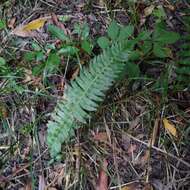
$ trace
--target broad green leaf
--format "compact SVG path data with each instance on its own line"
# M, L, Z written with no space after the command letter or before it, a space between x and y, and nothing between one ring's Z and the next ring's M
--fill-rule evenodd
M107 32L109 37L113 40L114 40L118 37L119 31L119 27L116 21L112 21L109 27L108 28Z
M47 72L50 73L58 69L59 64L60 66L61 61L59 56L55 53L50 53L46 62L45 67Z
M43 52L42 51L38 51L37 53L36 51L36 61L40 61L44 60L44 56L45 57Z
M157 9L154 9L153 14L153 15L159 19L165 19L166 18L166 14L163 7L162 6L158 6Z
M153 50L154 55L160 58L163 58L168 57L168 48L166 48L158 43L154 43Z
M120 30L118 39L120 40L124 40L131 36L132 35L133 35L134 30L134 26L133 25L129 25L125 27L122 27Z
M130 62L127 62L126 65L126 69L127 67L126 71L129 78L132 78L139 77L140 73L140 70L138 65Z
M69 39L67 35L65 35L64 31L56 26L54 25L48 25L48 32L49 32L55 37L63 41L69 41Z
M97 42L99 46L103 49L105 49L109 47L110 43L109 39L106 37L102 37L98 38Z
M38 61L42 61L44 59L44 55L42 51L36 51L32 52L29 52L25 53L24 58L26 61L34 61L34 60Z
M84 23L82 27L81 36L82 40L87 39L89 35L90 31L90 29L87 23Z
M169 31L171 32L167 31L163 31L159 33L155 40L161 42L165 44L172 44L176 42L176 41L180 39L180 35L177 33L173 32Z
M163 44L171 44L176 42L176 41L180 39L180 35L178 33L170 31L165 30L165 27L166 29L165 23L161 22L162 23L158 23L155 28L155 30L153 34L153 37L154 41L159 42L161 42Z
M83 39L81 40L84 40L88 38L90 31L90 29L87 23L85 23L81 25L77 23L77 24L74 25L74 29L73 33L75 34L79 34L77 35Z
M78 53L79 49L73 46L64 46L66 47L62 47L58 52L58 54L65 54L74 55Z
M138 51L134 51L130 53L129 58L130 61L135 61L139 59L140 57L140 52Z
M81 46L83 50L84 50L89 54L91 54L92 50L92 44L88 41L86 40L82 42Z
M140 32L137 38L139 40L145 40L150 39L151 32L145 30L145 31Z
M0 19L0 30L5 29L6 28L6 24L4 20Z
M165 22L163 21L156 23L155 28L155 30L159 31L160 30L166 30L167 26Z

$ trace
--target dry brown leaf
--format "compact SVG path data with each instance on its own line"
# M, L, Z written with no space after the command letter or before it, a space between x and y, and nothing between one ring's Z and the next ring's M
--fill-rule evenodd
M42 28L47 20L50 18L48 17L42 17L44 18L39 18L32 21L25 25L21 25L15 28L12 32L13 35L16 35L22 37L35 37L37 34L35 30Z
M98 184L96 190L108 190L108 177L106 173L107 169L108 163L106 159L104 159L102 168L99 175Z
M33 37L37 36L37 35L36 31L25 31L23 30L23 26L19 26L17 27L13 30L11 34L21 37L25 38L26 37Z
M175 137L177 138L178 136L177 131L174 125L170 123L168 119L164 118L163 121L164 126L167 131Z

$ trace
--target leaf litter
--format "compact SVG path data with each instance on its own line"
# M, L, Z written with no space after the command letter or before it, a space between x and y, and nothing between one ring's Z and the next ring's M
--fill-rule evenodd
M115 138L117 139L116 146L116 157L118 164L120 177L122 184L128 183L143 176L143 179L147 177L144 172L147 168L148 159L150 162L150 169L157 168L156 172L151 172L149 177L154 186L165 187L164 183L165 179L171 180L169 176L162 176L163 170L172 171L172 167L165 165L169 160L166 154L160 157L154 148L155 145L162 150L165 146L158 143L167 141L160 131L160 123L156 123L157 116L151 120L147 112L148 106L148 102L151 102L152 94L149 97L143 96L135 96L135 100L129 100L126 106L123 102L124 111L117 111L114 113L114 108L107 106L104 110L100 109L100 115L104 113L105 119L108 124L107 128L110 130L109 141L110 143ZM97 125L98 131L94 131L94 136L88 134L89 136L80 137L82 151L82 155L79 156L82 164L82 170L85 170L87 176L81 172L84 176L87 182L85 189L94 180L90 180L91 176L95 179L99 179L97 184L102 190L110 188L111 189L118 183L113 180L116 174L112 156L113 147L109 146L106 146L108 139L107 133L101 125L101 127ZM75 159L71 160L67 160L70 156L69 152L73 152L76 150L69 147L70 148L63 151L67 151L67 157L64 164L61 164L60 167L56 167L48 166L47 161L50 158L46 154L42 159L43 165L43 171L46 175L45 180L41 175L41 170L38 164L34 165L34 171L38 174L36 175L40 180L36 185L42 189L47 185L47 189L58 189L57 186L61 187L62 184L68 183L68 186L71 185L71 190L75 176ZM60 21L60 17L56 13L46 17L43 16L33 20L27 24L20 25L15 28L15 24L19 22L14 18L10 21L8 26L14 35L26 38L36 38L40 34L46 33L46 24L53 23L58 27L62 29L65 33L70 35L69 28ZM151 21L151 15L155 8L156 10L158 6L149 4L145 6L141 3L137 2L137 6L142 7L142 19L144 19L141 24ZM164 118L163 121L163 127L166 129L167 133L174 137L178 137L178 132L175 125L171 123L168 119ZM94 28L94 25L98 25L99 21L101 26L105 26L109 19L105 14L99 17L95 13L86 18L99 18L96 22L90 20L93 24L91 28L97 32L102 31ZM35 85L36 86L40 85L42 79L35 78L31 75L31 71L26 70L26 76L22 83ZM143 189L152 189L152 185L147 186L139 182L132 185L121 186L123 190ZM122 123L117 130L118 125L112 126L115 121L120 121L121 123L124 121L129 121L128 129L127 132L134 136L136 140L130 138L126 139L125 131L122 127ZM68 23L71 23L80 20L81 23L87 15L83 15L84 4L75 9L74 5L73 14L76 10L77 19ZM100 1L101 9L105 9L104 13L109 13L108 9L109 7L106 1ZM97 166L99 160L104 163L103 158L106 154L106 163L102 168ZM170 4L162 6L174 11L174 7ZM6 171L0 178L6 181L6 172L8 174L12 172ZM73 74L72 78L75 78L79 73L79 69L76 69L76 73ZM120 96L116 92L112 93L117 96L118 99L123 92L119 90ZM10 113L8 109L4 115L5 120ZM23 158L27 160L28 152L27 154L23 153ZM95 9L96 5L93 4L95 12L99 12L99 8ZM171 161L171 164L176 163L177 159ZM144 108L139 112L139 105ZM101 117L99 117L97 121L101 123ZM147 143L147 147L143 146L143 142ZM26 170L26 174L30 175L30 171ZM135 158L138 162L131 163ZM15 118L19 120L14 114L13 123ZM13 180L12 181L13 184L18 183ZM115 106L119 107L122 105L118 104ZM153 125L149 125L150 119L152 124ZM98 142L94 146L94 141ZM19 179L24 180L21 176ZM137 104L133 104L136 100ZM151 147L151 151L147 149ZM177 175L181 175L180 171ZM156 178L158 182L154 182ZM65 3L61 2L62 6ZM158 129L155 129L157 124ZM154 128L152 133L151 128ZM34 154L37 158L37 153ZM87 167L91 168L88 171ZM25 186L28 184L24 182ZM17 172L15 175L18 177ZM51 1L47 1L51 4ZM115 34L109 34L112 36ZM23 140L21 142L25 144ZM60 13L59 9L57 12ZM171 148L166 146L166 148Z

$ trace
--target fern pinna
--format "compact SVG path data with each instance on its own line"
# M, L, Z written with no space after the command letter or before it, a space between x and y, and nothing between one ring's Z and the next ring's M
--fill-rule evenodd
M181 88L190 88L190 34L183 36L183 44L179 47L181 48L179 52L178 53L178 57L179 59L178 64L176 70L177 75L177 79L178 85L176 86L180 89Z
M115 79L119 76L124 67L124 62L128 60L128 52L125 48L123 44L118 42L114 44L110 47L103 51L103 53L92 60L91 61L88 68L83 68L80 73L80 74L75 80L71 82L64 95L64 99L59 101L52 115L52 119L48 123L48 135L47 142L50 149L51 156L55 158L60 152L62 143L67 142L74 134L75 129L79 128L79 122L86 123L86 120L90 118L89 112L95 111L98 106L98 102L101 102L104 98L106 90L108 90L113 83Z

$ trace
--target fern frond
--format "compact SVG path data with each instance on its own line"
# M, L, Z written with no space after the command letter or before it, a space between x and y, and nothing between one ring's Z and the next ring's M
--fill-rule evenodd
M90 63L88 68L82 69L79 76L73 81L67 89L64 95L65 96L64 100L59 101L52 115L52 120L48 122L48 135L47 142L50 149L51 156L54 157L61 151L61 147L62 143L67 142L74 134L74 130L79 127L78 123L86 123L86 120L91 117L89 113L96 110L99 102L103 101L106 92L110 87L123 69L125 64L124 63L128 58L128 53L125 49L124 45L118 43L113 45L102 53L102 54L94 58Z
M183 87L181 88L186 88L190 87L190 79L189 81L190 75L190 35L186 35L185 37L184 35L184 43L180 46L181 48L179 52L178 53L178 57L179 59L178 64L176 70L177 76L178 88Z

